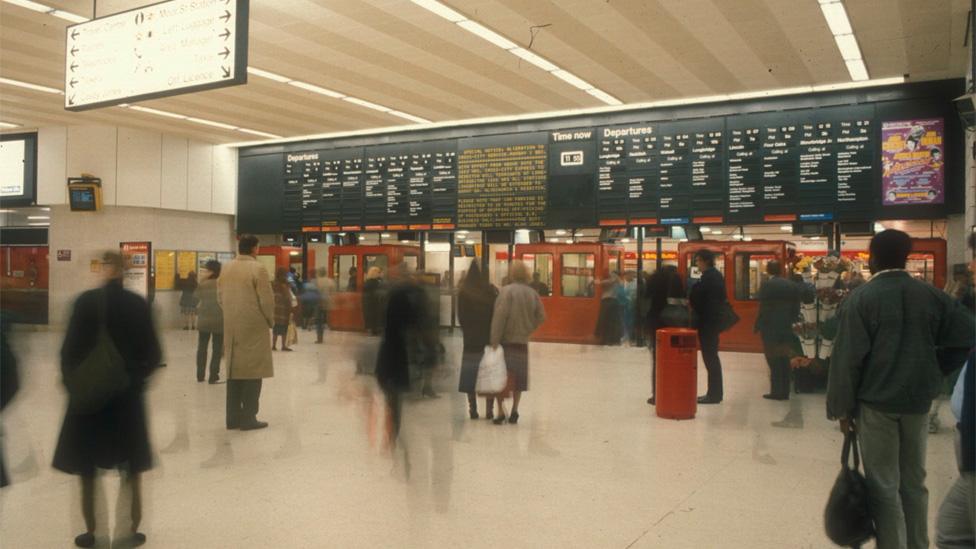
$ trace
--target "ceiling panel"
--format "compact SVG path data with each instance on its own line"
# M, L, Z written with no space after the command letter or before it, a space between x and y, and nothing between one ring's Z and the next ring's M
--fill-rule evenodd
M448 5L627 103L848 81L848 72L814 0L448 0ZM406 0L251 0L250 64L437 122L472 118L602 106L595 98ZM910 74L912 81L963 76L968 61L964 38L968 1L844 0L872 78ZM251 75L247 85L150 101L145 106L286 136L388 127L408 123L394 116ZM63 97L0 85L0 120L30 127L51 124L114 124L169 132L217 143L252 140L254 136L115 107L80 113L63 111ZM0 1L0 76L58 88L63 86L65 21ZM90 17L93 3L89 0L39 0L53 7ZM100 16L147 4L147 0L100 0Z

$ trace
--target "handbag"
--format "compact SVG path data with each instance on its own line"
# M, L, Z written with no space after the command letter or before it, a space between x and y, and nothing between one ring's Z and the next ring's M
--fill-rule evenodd
M64 377L64 383L69 393L69 412L76 414L89 414L101 410L115 397L125 391L129 385L129 376L125 368L125 361L108 332L106 322L106 297L102 291L99 305L98 328L95 345L83 361Z
M848 432L845 437L842 453L842 468L831 491L824 513L825 530L829 539L839 546L858 548L875 536L875 527L869 504L868 488L864 477L859 470L860 464L857 440L854 432ZM849 465L849 455L853 449L854 462L853 469Z
M728 301L724 301L720 307L718 313L718 319L717 326L720 332L724 332L729 330L739 322L740 318Z
M478 372L475 389L476 393L484 395L494 395L502 392L506 388L508 380L507 368L504 357L504 352L501 346L494 348L490 346L486 346L483 356L479 364Z

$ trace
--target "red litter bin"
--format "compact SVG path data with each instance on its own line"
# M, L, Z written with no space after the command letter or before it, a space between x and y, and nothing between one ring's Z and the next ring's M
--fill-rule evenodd
M697 363L698 341L697 330L685 328L661 328L656 333L656 351L657 363L655 396L656 400L656 412L659 417L674 419L694 419L697 409Z

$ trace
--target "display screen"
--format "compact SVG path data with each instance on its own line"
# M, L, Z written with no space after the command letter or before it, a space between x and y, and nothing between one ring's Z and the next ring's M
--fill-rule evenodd
M14 206L33 204L36 191L36 134L8 134L0 136L0 204Z
M81 187L79 188L69 188L70 205L71 211L95 211L97 208L95 187Z

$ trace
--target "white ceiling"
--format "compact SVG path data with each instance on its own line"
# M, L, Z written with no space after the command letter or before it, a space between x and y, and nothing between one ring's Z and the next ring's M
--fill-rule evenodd
M816 0L445 0L446 4L582 78L627 103L845 82L851 80ZM436 122L603 106L600 101L407 0L251 0L249 65L334 90ZM845 0L845 5L872 79L909 74L912 81L964 76L967 56L964 44L968 0ZM139 103L144 106L286 136L370 129L405 124L403 119L252 75L246 85ZM72 124L109 124L152 129L217 143L259 139L245 134L113 107L78 113L63 110L63 97L0 84L0 121L31 127ZM65 20L0 1L0 76L59 89L63 88ZM51 6L91 18L93 0L38 0ZM146 0L99 0L99 16L151 3Z

